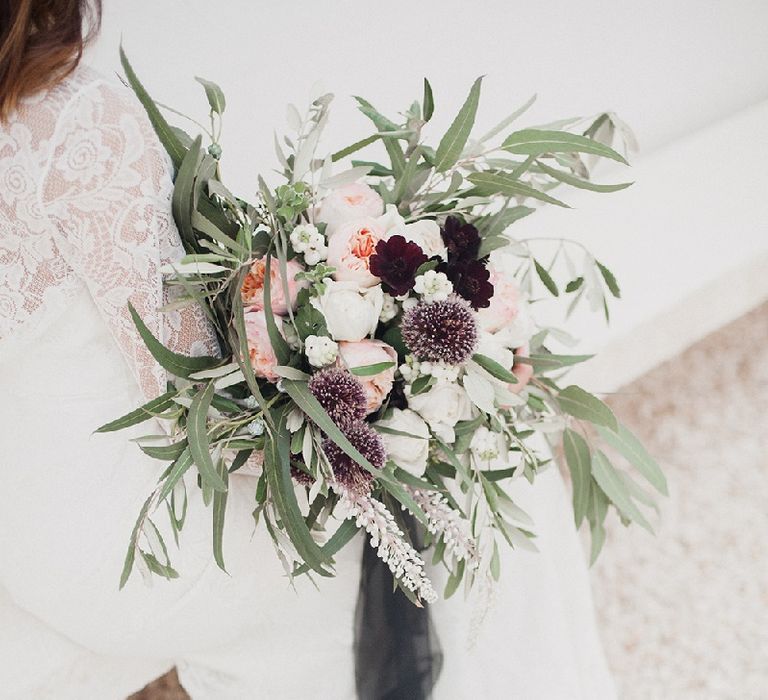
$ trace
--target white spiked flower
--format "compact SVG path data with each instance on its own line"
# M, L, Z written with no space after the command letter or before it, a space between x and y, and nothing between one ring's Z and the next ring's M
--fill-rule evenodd
M333 363L336 359L338 355L338 344L330 338L326 336L309 335L305 341L305 353L310 364L315 367L324 367Z
M453 293L453 285L444 273L433 270L429 270L416 277L414 285L414 291L421 296L425 302L444 301Z
M375 548L380 559L387 564L393 575L406 588L428 603L436 602L438 596L431 582L425 573L425 563L419 554L406 540L403 532L397 524L393 516L382 503L365 494L357 494L336 483L331 486L341 496L339 504L348 517L355 519L357 526L364 529L370 536L370 544Z

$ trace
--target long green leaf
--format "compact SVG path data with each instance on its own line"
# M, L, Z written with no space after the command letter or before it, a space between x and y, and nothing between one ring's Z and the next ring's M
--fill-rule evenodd
M562 131L533 129L526 129L511 133L504 141L502 148L512 153L537 156L545 154L581 152L607 158L626 164L626 159L608 146L586 137Z
M434 100L432 88L427 78L424 78L423 104L422 107L422 119L426 122L430 121L434 111Z
M227 486L217 472L210 453L210 443L207 430L207 414L215 388L214 381L210 381L205 389L198 392L193 398L189 409L187 426L189 447L194 462L198 469L203 482L215 491L226 491Z
M491 358L482 354L476 353L472 357L473 361L498 380L513 384L518 382L517 377L509 370L504 367L499 363Z
M204 79L200 77L195 77L195 80L203 86L210 106L213 111L220 115L223 115L226 105L225 95L219 85L212 81Z
M190 374L212 368L221 362L218 358L206 356L192 357L173 352L164 346L149 330L132 304L128 302L129 311L141 337L149 351L159 364L175 376L188 378Z
M350 372L354 375L363 377L376 375L394 366L395 362L387 361L358 367L350 368Z
M170 470L163 483L159 496L159 502L165 499L172 493L175 486L194 462L188 447L182 453L172 464Z
M226 572L223 554L223 533L228 493L228 490L215 492L213 496L212 513L213 543L213 548L214 558L220 569ZM223 483L226 485L228 481L228 472L223 459L220 459L218 465L217 472Z
M272 256L269 252L266 257L263 291L264 297L264 310L266 325L271 344L279 365L288 365L291 357L291 350L283 336L277 328L271 303L271 274Z
M539 278L550 293L554 296L559 296L559 291L556 284L547 269L536 260L534 259L535 270Z
M349 518L344 520L331 537L321 548L324 554L331 557L343 548L359 531L354 518ZM294 572L294 577L310 571L310 567L305 564L298 567Z
M569 205L514 178L508 173L497 171L485 171L470 174L467 179L475 185L474 191L481 196L490 196L499 194L511 197L521 197L534 199L569 209Z
M598 450L594 455L592 462L592 474L596 482L611 501L625 517L637 523L652 533L653 529L632 499L626 485L620 475L609 461L605 454Z
M188 447L185 439L178 442L167 445L154 446L148 445L139 445L142 452L155 459L164 460L176 460L184 451Z
M368 117L372 121L379 132L385 132L398 131L399 127L393 122L379 113L370 103L360 97L355 97L360 111ZM401 147L395 137L382 137L383 141L391 162L393 172L395 177L399 177L402 173L405 167L405 157Z
M539 161L537 165L542 171L554 179L577 188L603 193L608 193L622 190L627 188L633 184L632 182L613 184L601 184L595 183L589 180L583 179L564 171L552 168Z
M618 430L618 423L610 408L596 397L577 386L571 385L561 391L556 398L561 409L570 415L580 419L586 420L595 424L604 426L614 431Z
M173 215L187 252L198 250L192 223L192 214L195 210L194 197L195 180L200 162L202 137L198 135L182 161L177 174L171 201Z
M627 459L654 488L664 495L668 495L668 488L666 478L662 470L635 435L620 423L616 432L598 426L598 430L604 441Z
M313 539L299 508L296 498L293 484L290 473L290 458L288 436L283 414L279 420L277 433L271 434L265 444L264 465L270 495L281 519L282 524L298 554L308 566L323 576L330 576L324 567L330 563L331 557L322 551Z
M435 169L439 172L444 172L453 166L458 161L470 135L474 123L479 101L482 77L476 79L462 107L438 145L435 156Z
M170 391L153 399L131 412L98 428L95 432L100 433L110 432L120 430L140 423L154 417L161 412L174 405L173 398L177 393L174 391Z
M159 139L171 158L174 168L178 170L187 151L171 127L162 115L159 109L147 92L136 75L121 45L120 50L120 60L128 82L144 108L153 127Z
M128 550L125 558L118 588L122 589L127 582L132 570L135 559L135 554L138 544L138 538L140 534L142 524L147 516L152 499L152 495L145 500L133 529L130 537Z
M577 433L570 429L565 429L563 436L563 443L566 460L570 472L573 489L573 504L575 524L578 529L586 514L589 501L591 476L591 458L589 448L585 440Z
M527 357L516 355L515 358L516 362L532 365L537 372L543 372L561 369L570 366L590 360L595 355L570 355L548 354L533 354Z
M373 134L350 145L332 154L332 162L337 162L347 156L377 141L381 136L378 134Z

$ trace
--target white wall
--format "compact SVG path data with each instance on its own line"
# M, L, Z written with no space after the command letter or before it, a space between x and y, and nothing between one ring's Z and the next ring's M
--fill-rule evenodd
M284 127L287 102L304 103L318 79L339 96L326 142L329 151L370 133L367 120L355 111L350 94L363 94L383 111L394 114L420 95L422 76L430 77L437 99L431 135L437 140L477 74L487 74L477 129L488 128L535 92L540 96L528 123L613 109L636 129L643 151L629 175L637 184L621 194L570 196L577 211L543 211L519 224L518 233L573 235L585 241L618 272L624 293L611 329L579 317L572 324L577 333L589 333L588 347L604 351L581 375L595 389L611 390L766 297L768 217L765 165L768 158L768 1L652 0L644 3L561 0L543 3L502 0L470 3L447 0L404 4L319 0L310 3L180 0L106 0L104 32L88 58L106 73L118 70L117 47L121 36L131 60L153 96L201 119L207 113L194 74L219 81L229 98L224 140L226 176L245 197L255 191L255 175L273 168L272 131ZM657 324L665 317L672 330Z

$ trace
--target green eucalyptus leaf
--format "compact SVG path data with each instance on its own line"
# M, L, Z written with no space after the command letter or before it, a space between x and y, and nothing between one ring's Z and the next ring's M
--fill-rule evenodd
M427 78L424 78L423 106L422 111L423 120L426 122L430 121L434 111L434 100L432 88Z
M227 485L219 475L213 463L210 451L210 443L207 428L207 414L215 388L214 382L210 381L205 388L195 395L189 409L187 427L190 453L204 483L215 491L226 491Z
M476 186L470 191L481 196L493 196L499 194L509 197L517 197L530 198L563 207L570 208L567 204L512 177L510 173L499 171L484 171L470 174L467 179Z
M559 291L556 284L547 269L536 260L534 259L535 270L539 278L550 293L554 296L559 296Z
M501 364L489 357L475 352L471 359L495 378L505 382L514 384L518 382L517 377L509 370L503 367Z
M594 424L605 426L615 432L618 428L618 423L611 409L599 399L576 385L570 385L561 391L557 396L557 402L563 411L576 418L586 420Z
M173 399L177 393L176 391L169 391L153 399L131 412L98 428L95 432L100 433L110 432L120 430L138 424L156 416L165 410L174 405Z
M223 533L228 493L228 490L214 492L213 497L212 516L213 538L213 547L214 559L221 570L226 572L223 554ZM228 480L228 471L222 458L220 460L217 469L217 473L226 487Z
M186 153L179 167L174 186L171 203L173 216L179 230L180 235L187 251L193 251L198 249L192 224L192 213L195 209L194 196L195 183L201 156L201 136L197 136L190 148Z
M378 134L373 134L350 145L332 154L331 158L332 162L336 162L377 141L381 136Z
M570 429L566 429L563 434L563 444L566 461L570 472L573 490L573 505L575 524L578 529L586 515L589 502L591 475L591 459L589 446L582 436Z
M350 368L350 372L354 375L363 377L376 375L396 365L394 362L388 361L358 367Z
M121 45L120 50L120 60L128 82L144 108L153 127L159 139L171 158L175 169L178 170L188 150L182 144L179 139L161 113L159 109L137 77Z
M611 159L627 165L626 159L617 152L601 143L589 138L563 131L536 129L527 129L511 133L504 141L502 148L512 153L539 156L537 155L560 153L586 153Z
M195 77L195 80L203 86L211 109L213 111L221 116L224 112L226 105L225 95L219 85L212 81L204 79L200 77Z
M618 191L625 189L633 184L632 182L613 184L599 184L576 176L561 170L550 167L539 161L537 164L542 171L554 179L577 188L603 193L608 193Z
M194 462L188 446L171 465L170 469L163 483L159 496L159 501L162 501L172 493L175 486Z
M144 323L136 310L130 302L128 302L129 311L139 333L147 348L158 363L173 375L186 378L193 373L209 369L220 364L220 360L214 357L202 356L196 357L188 356L173 352L167 348L158 340L152 334Z
M611 501L625 517L637 523L652 533L653 529L634 502L621 475L613 466L603 452L598 450L593 456L592 465L592 474L596 482Z
M666 478L660 467L637 438L626 426L619 424L617 431L610 431L598 425L598 431L605 442L628 460L652 486L664 495L668 495L668 488Z
M439 172L444 172L451 168L458 161L470 135L474 123L479 101L482 78L481 76L474 83L462 107L440 142L436 151L434 167Z
M620 289L615 277L611 271L597 260L594 260L611 294L616 298L620 298L621 294Z

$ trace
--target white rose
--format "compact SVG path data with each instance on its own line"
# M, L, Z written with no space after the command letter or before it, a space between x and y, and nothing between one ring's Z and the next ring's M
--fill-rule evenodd
M323 314L329 332L335 341L358 341L374 333L377 327L383 303L383 291L379 285L361 291L354 282L338 282L326 279L324 294L311 300L312 305Z
M382 432L381 436L386 448L388 458L401 468L416 476L422 476L426 468L429 452L429 443L430 433L427 425L414 411L407 409L394 409L390 417L378 422L376 425L405 433L409 435L398 435Z
M395 204L387 204L385 213L377 218L377 223L384 232L386 240L395 234L405 235L406 224L404 219L399 213Z
M472 419L472 404L464 389L456 383L448 384L444 383L437 385L428 391L408 398L408 405L426 421L431 429L443 439L450 443L454 442L455 436L453 429L457 422Z
M331 237L336 229L344 223L357 219L381 216L383 209L383 200L372 188L363 183L350 183L331 191L322 201L316 212L316 220L327 224L326 234Z
M402 234L409 241L416 243L428 257L439 256L442 260L447 260L447 249L443 241L438 224L434 221L425 219L406 225Z
M536 332L536 326L531 316L528 301L522 300L519 304L517 313L514 319L502 326L494 335L498 343L508 348L516 349L526 345Z

